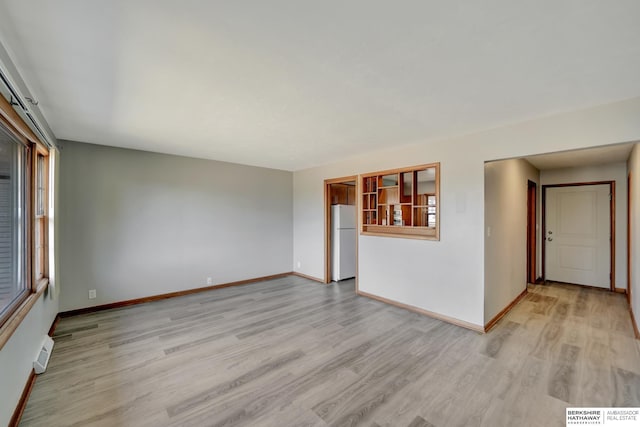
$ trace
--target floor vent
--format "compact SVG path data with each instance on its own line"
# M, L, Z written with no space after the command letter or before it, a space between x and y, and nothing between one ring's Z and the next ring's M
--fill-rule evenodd
M50 358L54 343L53 339L49 336L45 336L42 346L37 358L33 364L35 373L38 374L45 372Z

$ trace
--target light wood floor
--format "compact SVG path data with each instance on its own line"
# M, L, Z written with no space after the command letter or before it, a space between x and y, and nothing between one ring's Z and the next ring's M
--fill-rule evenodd
M355 295L353 280L326 287L294 276L260 283L224 289L136 306L63 319L56 330L54 351L47 372L38 378L21 423L26 426L326 426L360 425L367 426L564 426L566 406L640 406L640 350L634 338L624 295L566 285L532 286L528 295L489 334L483 335Z

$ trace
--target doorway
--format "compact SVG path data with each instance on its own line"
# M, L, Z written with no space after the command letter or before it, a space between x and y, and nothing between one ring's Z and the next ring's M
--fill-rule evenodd
M358 198L358 184L357 175L324 180L325 230L325 270L324 283L352 278L357 278L357 258Z
M581 183L543 186L543 274L545 281L555 281L608 289L613 290L615 281L614 273L615 269L615 182L611 181Z
M530 180L528 180L527 203L527 279L529 283L536 283L537 279L536 258L537 254L536 235L536 218L537 196L537 184Z

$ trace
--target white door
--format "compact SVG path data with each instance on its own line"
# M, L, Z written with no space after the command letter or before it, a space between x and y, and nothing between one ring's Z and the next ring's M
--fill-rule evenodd
M593 185L546 188L545 236L546 280L555 281L606 288L610 288L610 185Z

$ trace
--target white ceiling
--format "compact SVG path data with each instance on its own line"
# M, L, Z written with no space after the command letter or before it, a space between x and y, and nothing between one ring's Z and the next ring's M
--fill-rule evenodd
M236 162L289 170L301 169L393 145L453 136L556 113L640 96L640 0L624 0L350 1L207 1L133 0L4 0L0 5L0 36L58 138Z
M578 150L574 150L527 157L525 159L539 170L577 167L586 166L594 166L618 162L625 162L629 157L635 143L628 143Z

